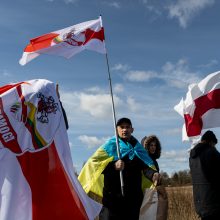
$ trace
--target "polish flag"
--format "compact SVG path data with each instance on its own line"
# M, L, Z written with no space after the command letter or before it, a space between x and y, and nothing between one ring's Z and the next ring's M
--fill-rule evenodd
M40 55L41 54L45 54L62 56L66 58L69 58L82 51L86 49L94 51L105 54L106 50L104 40L104 29L102 25L102 20L100 15L99 19L93 20L88 21L81 23L59 30L31 39L29 43L24 50L22 57L19 62L22 65L24 65Z
M184 118L185 122L183 129L183 140L198 139L200 136L202 129L206 129L211 128L220 127L220 71L211 74L206 77L201 81L197 84L191 84L188 89L185 100L182 99L179 104L173 108Z
M97 216L101 209L100 205L89 198L82 188L75 174L64 120L59 100L56 94L55 85L49 81L40 79L12 84L0 87L0 192L0 220L59 220L63 219L92 220Z

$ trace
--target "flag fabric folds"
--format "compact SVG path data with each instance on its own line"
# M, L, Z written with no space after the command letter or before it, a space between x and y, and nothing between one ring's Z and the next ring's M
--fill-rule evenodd
M62 56L66 58L69 58L82 51L86 49L94 51L105 54L106 52L104 40L104 29L102 26L102 20L100 16L99 19L93 20L88 21L81 23L59 30L48 33L30 40L30 42L24 50L22 57L19 62L22 65L24 65L40 55L41 54L45 54Z
M220 125L220 71L210 74L197 84L191 84L188 89L185 100L182 99L179 104L174 107L175 110L183 117L184 117L185 123L183 127L183 140L198 139L200 136L202 129L206 129L210 128L219 127Z
M75 175L73 164L71 157L69 143L62 112L59 100L56 94L55 85L50 81L39 79L7 85L0 88L0 186L1 190L0 207L0 220L7 220L11 219L22 220L42 220L49 219L58 220L63 219L92 220L97 216L101 208L99 204L90 199L83 190Z

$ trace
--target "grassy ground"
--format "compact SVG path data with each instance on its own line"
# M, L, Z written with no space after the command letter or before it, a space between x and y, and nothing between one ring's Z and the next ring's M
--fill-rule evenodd
M168 187L166 188L168 196L168 219L166 220L200 220L195 212L193 201L192 188L191 186L186 186L188 187ZM95 198L95 196L93 195L89 195L92 197L96 199L97 200L99 200L99 198ZM97 218L94 220L98 220L98 216Z
M165 188L167 189L169 205L168 214L168 220L200 220L195 212L193 201L192 191L192 187L190 186L186 186L188 187L169 187Z

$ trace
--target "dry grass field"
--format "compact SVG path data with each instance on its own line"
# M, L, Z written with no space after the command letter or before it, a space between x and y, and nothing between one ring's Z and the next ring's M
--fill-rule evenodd
M168 211L168 219L166 220L198 220L200 219L195 212L193 201L192 188L192 186L185 186L183 187L168 187L166 188L168 195L168 202L169 206ZM93 195L90 194L91 197L97 201L101 201ZM94 220L98 220L98 216L97 218Z
M166 188L168 195L169 206L168 215L168 220L200 220L195 212L193 201L192 188L191 186L187 186L185 187L168 187Z

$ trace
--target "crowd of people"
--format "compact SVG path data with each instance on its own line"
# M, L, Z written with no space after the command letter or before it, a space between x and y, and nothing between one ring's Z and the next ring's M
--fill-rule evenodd
M134 130L131 120L127 118L122 118L117 121L116 125L120 150L120 158L117 154L117 138L113 137L101 146L88 161L83 168L79 176L79 179L86 192L92 191L96 193L93 186L100 184L100 176L103 176L102 195L102 202L103 206L99 216L99 220L121 220L125 219L134 220L138 220L141 207L144 195L144 188L151 188L153 184L155 187L161 184L161 177L159 171L159 166L156 160L160 157L161 151L161 147L159 139L154 135L143 138L142 143L139 142L132 134ZM121 183L120 172L122 172L123 184ZM97 169L91 169L96 165ZM84 173L90 169L90 173ZM92 173L91 178L88 176ZM88 184L91 180L92 184ZM86 182L84 180L86 175Z
M157 191L158 195L166 199L165 209L162 212L162 218L154 218L167 220L168 203L166 190L162 185L162 179L160 173L159 165L157 161L160 157L161 153L161 144L157 136L151 135L143 137L140 143L132 134L134 130L131 120L127 118L120 118L116 124L118 138L113 137L106 141L90 158L83 168L79 176L79 180L87 193L91 192L99 194L102 198L103 207L99 215L99 220L136 220L140 219L140 211L144 196L144 189L149 188L153 188ZM212 131L207 131L202 137L200 142L191 150L189 161L192 178L194 202L197 214L203 220L218 220L220 215L220 194L219 181L217 170L220 163L220 154L215 147L217 143L217 139L215 135ZM120 155L118 155L117 147L119 146L120 150Z
M79 176L79 180L87 193L92 192L101 196L103 206L99 216L99 220L140 220L140 211L144 196L144 189L152 187L157 190L158 196L161 196L167 200L167 194L165 189L162 185L162 179L160 175L160 169L157 160L161 155L161 143L156 135L144 136L140 143L132 134L134 130L130 118L122 118L117 121L116 126L118 138L113 137L106 141L91 157L84 166ZM200 142L194 147L190 151L189 163L192 179L194 204L196 212L202 220L219 220L220 216L220 182L217 171L220 164L220 154L215 147L218 141L215 135L212 131L208 130L203 135ZM161 219L166 220L168 209L168 201L163 211ZM65 111L62 106L63 111L67 130L68 128L68 123ZM58 84L57 86L57 93L59 97Z

